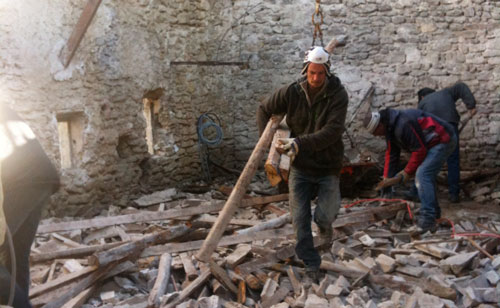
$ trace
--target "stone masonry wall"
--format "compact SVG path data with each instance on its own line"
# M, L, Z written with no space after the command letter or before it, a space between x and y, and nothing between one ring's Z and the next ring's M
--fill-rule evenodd
M103 0L69 67L65 70L57 57L85 6L84 1L23 1L7 0L0 7L0 100L19 112L32 126L48 154L60 169L63 185L50 208L50 215L91 215L111 204L126 206L130 199L141 194L202 178L195 122L202 113L211 112L219 116L224 135L221 145L210 149L211 158L226 167L242 168L258 139L255 118L256 106L272 91L298 78L304 53L311 46L312 36L311 14L314 10L314 0L236 1ZM375 90L371 108L387 106L407 108L416 106L416 91L422 87L442 88L460 80L469 84L478 102L478 114L462 132L462 164L468 168L499 166L500 106L500 3L496 1L468 0L348 0L320 1L324 14L323 32L325 43L336 35L348 35L348 45L335 51L332 68L345 84L351 96L349 120L357 103L372 84ZM84 123L79 136L83 145L71 168L62 168L57 121L67 115L77 114ZM146 120L143 114L143 99L152 96L159 101L160 107L155 123L154 154L149 154L146 139ZM383 141L371 138L363 131L356 118L348 130L357 144L376 152L383 150ZM207 65L206 61L242 62L246 65ZM206 62L180 65L178 61Z

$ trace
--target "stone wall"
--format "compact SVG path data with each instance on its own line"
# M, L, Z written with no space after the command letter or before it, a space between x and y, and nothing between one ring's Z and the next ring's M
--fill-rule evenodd
M103 0L68 69L63 68L58 56L78 19L85 3L81 1L22 1L8 0L0 5L0 101L13 107L31 124L49 155L61 171L64 186L54 199L49 215L90 215L111 204L123 206L140 194L202 178L196 124L201 113L212 112L219 117L224 134L223 142L209 150L213 160L229 168L242 168L258 138L255 122L255 111L260 101L273 90L298 78L304 51L310 47L312 39L311 15L314 10L314 0L238 1ZM462 163L468 168L499 166L500 107L500 3L496 1L466 0L367 0L345 1L320 1L324 14L323 32L325 43L333 36L348 35L348 46L334 51L333 68L345 84L351 96L351 112L372 83L376 91L371 102L373 109L385 106L408 108L416 105L416 91L422 87L442 88L460 80L469 84L478 101L478 116L463 130ZM63 168L57 122L82 123L83 129L71 129L70 140L82 149L73 153L72 166ZM348 130L357 144L377 152L383 149L383 141L371 139L360 127L357 117ZM153 154L149 153L146 138L147 122L143 112L145 99L157 101L158 111L153 117ZM207 65L218 61L226 65Z

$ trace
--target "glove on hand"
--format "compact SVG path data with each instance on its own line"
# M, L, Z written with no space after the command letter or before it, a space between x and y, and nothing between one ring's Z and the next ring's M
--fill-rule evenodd
M297 143L294 138L279 138L278 141L277 149L280 154L284 153L291 158L292 161L298 153L299 152L299 148Z
M391 178L385 178L377 184L375 190L380 190L383 188L395 185L396 184L402 183L406 183L410 178L410 176L403 170Z

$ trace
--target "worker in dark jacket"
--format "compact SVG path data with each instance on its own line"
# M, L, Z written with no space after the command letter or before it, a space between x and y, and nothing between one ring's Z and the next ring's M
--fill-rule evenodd
M436 227L435 219L440 218L441 213L436 194L436 177L448 157L456 147L456 136L451 125L435 116L417 109L397 110L388 108L378 112L368 113L364 123L368 131L376 136L385 136L387 145L385 157L384 178L378 185L376 189L380 189L408 181L411 177L415 176L418 195L421 201L421 208L417 226L419 232L435 231ZM401 149L410 152L411 156L405 168L397 173Z
M452 86L436 92L434 89L426 88L421 89L417 92L418 98L418 109L428 112L435 115L451 124L457 137L457 146L454 152L447 158L448 174L449 200L454 203L459 202L459 198L460 186L459 188L460 172L459 143L459 130L458 125L460 121L460 116L457 111L456 106L456 101L460 99L465 103L466 107L469 111L471 118L476 112L476 101L469 87L464 83L460 82Z
M341 200L339 186L339 176L343 159L343 143L341 137L344 131L344 125L348 103L348 94L337 77L330 73L329 54L321 47L316 47L307 54L302 73L306 76L278 90L259 106L257 116L259 130L261 135L271 114L286 114L286 122L291 131L292 138L282 139L281 151L285 151L292 159L292 163L289 177L290 205L292 220L297 239L296 250L297 256L305 262L307 276L317 280L321 258L313 244L311 225L311 217L318 226L321 238L332 241L332 229L331 225L339 210ZM311 213L311 202L315 189L317 189L317 205L313 215Z
M29 266L29 257L30 251L40 219L42 207L46 204L49 198L58 188L59 178L56 170L45 153L30 127L18 116L11 110L0 104L0 176L2 188L0 194L3 200L0 207L0 305L8 304L9 299L13 299L12 307L31 307L28 296L30 283Z

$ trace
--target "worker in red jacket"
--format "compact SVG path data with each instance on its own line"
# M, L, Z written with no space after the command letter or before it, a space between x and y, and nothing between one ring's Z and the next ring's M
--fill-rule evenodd
M377 112L368 113L365 119L364 124L368 131L376 136L385 136L387 145L385 159L383 180L378 185L376 189L380 189L408 181L411 177L415 177L416 185L421 203L420 213L417 225L419 232L436 231L436 219L440 218L441 213L436 194L436 177L449 155L456 149L457 138L452 126L443 120L435 116L417 109L397 110L388 108ZM397 167L399 163L401 149L410 152L411 156L405 168L398 172Z
M31 307L28 296L30 283L29 266L29 257L30 251L40 219L42 207L46 204L52 194L58 189L59 183L58 173L35 137L34 133L27 124L11 110L0 104L0 177L1 181L0 200L0 219L0 305L7 305L15 307Z

